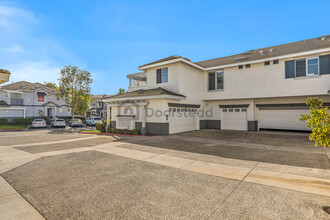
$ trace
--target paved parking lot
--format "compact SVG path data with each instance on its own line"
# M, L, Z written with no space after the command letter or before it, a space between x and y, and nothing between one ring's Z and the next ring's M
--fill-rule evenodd
M306 138L305 134L233 132L225 131L207 131L189 132L178 135L146 137L120 136L120 141L111 137L71 133L58 134L40 130L15 133L0 133L0 213L6 219L12 218L51 219L328 219L329 215L323 211L321 207L330 205L330 176L328 150L314 147ZM276 159L271 159L267 154L280 157Z

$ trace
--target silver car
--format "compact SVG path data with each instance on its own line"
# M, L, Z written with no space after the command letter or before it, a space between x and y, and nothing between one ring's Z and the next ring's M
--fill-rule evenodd
M81 119L72 119L74 120L70 120L68 124L70 127L82 127L83 125L83 123Z
M90 126L95 126L97 124L102 123L102 118L96 117L97 118L92 117L91 118L87 118L86 120L86 124Z
M53 128L57 127L61 127L65 128L66 127L66 123L65 120L61 119L56 119L52 121L52 126Z
M45 128L47 127L46 123L44 119L36 119L32 121L32 128Z

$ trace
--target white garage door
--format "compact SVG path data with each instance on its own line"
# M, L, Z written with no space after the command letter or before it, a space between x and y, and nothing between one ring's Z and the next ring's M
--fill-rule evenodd
M221 114L221 129L226 130L247 130L247 113L246 109L238 108L230 108L228 109L222 109Z
M273 129L294 130L309 130L311 129L305 127L306 123L306 122L299 121L300 115L309 113L309 110L301 109L260 109L259 111L258 120L259 128L262 129Z
M188 131L197 130L198 128L198 122L196 114L195 109L180 109L180 111L179 112L175 111L176 112L170 111L169 120L169 132L170 134Z

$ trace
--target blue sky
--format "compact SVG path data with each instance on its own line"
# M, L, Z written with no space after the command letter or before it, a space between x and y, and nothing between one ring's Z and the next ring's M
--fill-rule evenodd
M64 65L75 65L91 72L94 80L92 87L93 94L113 94L120 88L128 88L127 74L137 72L140 65L172 55L179 55L187 57L195 62L239 53L249 50L326 35L330 33L330 1L326 0L322 1L287 1L207 1L187 0L175 1L169 0L165 1L145 0L134 1L66 0L30 0L4 1L0 0L0 67L12 71L11 81L27 80L32 82L57 81L60 70Z

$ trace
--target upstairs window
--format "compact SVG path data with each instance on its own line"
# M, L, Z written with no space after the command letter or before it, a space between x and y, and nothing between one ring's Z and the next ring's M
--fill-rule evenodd
M279 60L277 59L275 60L273 60L273 64L279 64Z
M264 64L266 66L270 65L270 61L265 61Z
M309 76L318 75L319 73L319 59L317 58L311 58L307 60L308 74Z
M243 69L243 65L239 65L238 68L239 69Z
M250 68L252 66L250 64L246 64L246 68Z
M324 66L327 63L323 61L318 57L313 57L315 58L311 58L295 60L285 61L285 77L288 78L302 77L319 75L320 71L320 67ZM322 67L321 70L322 72Z
M296 60L296 77L301 77L306 76L306 59L302 59L300 60Z
M38 102L44 102L44 95L40 94L38 96Z
M209 72L209 82L208 89L211 90L223 90L224 88L224 72L222 71L217 71L215 72Z
M167 83L168 81L168 68L163 68L161 69L157 69L156 74L156 82L157 84L162 83Z

